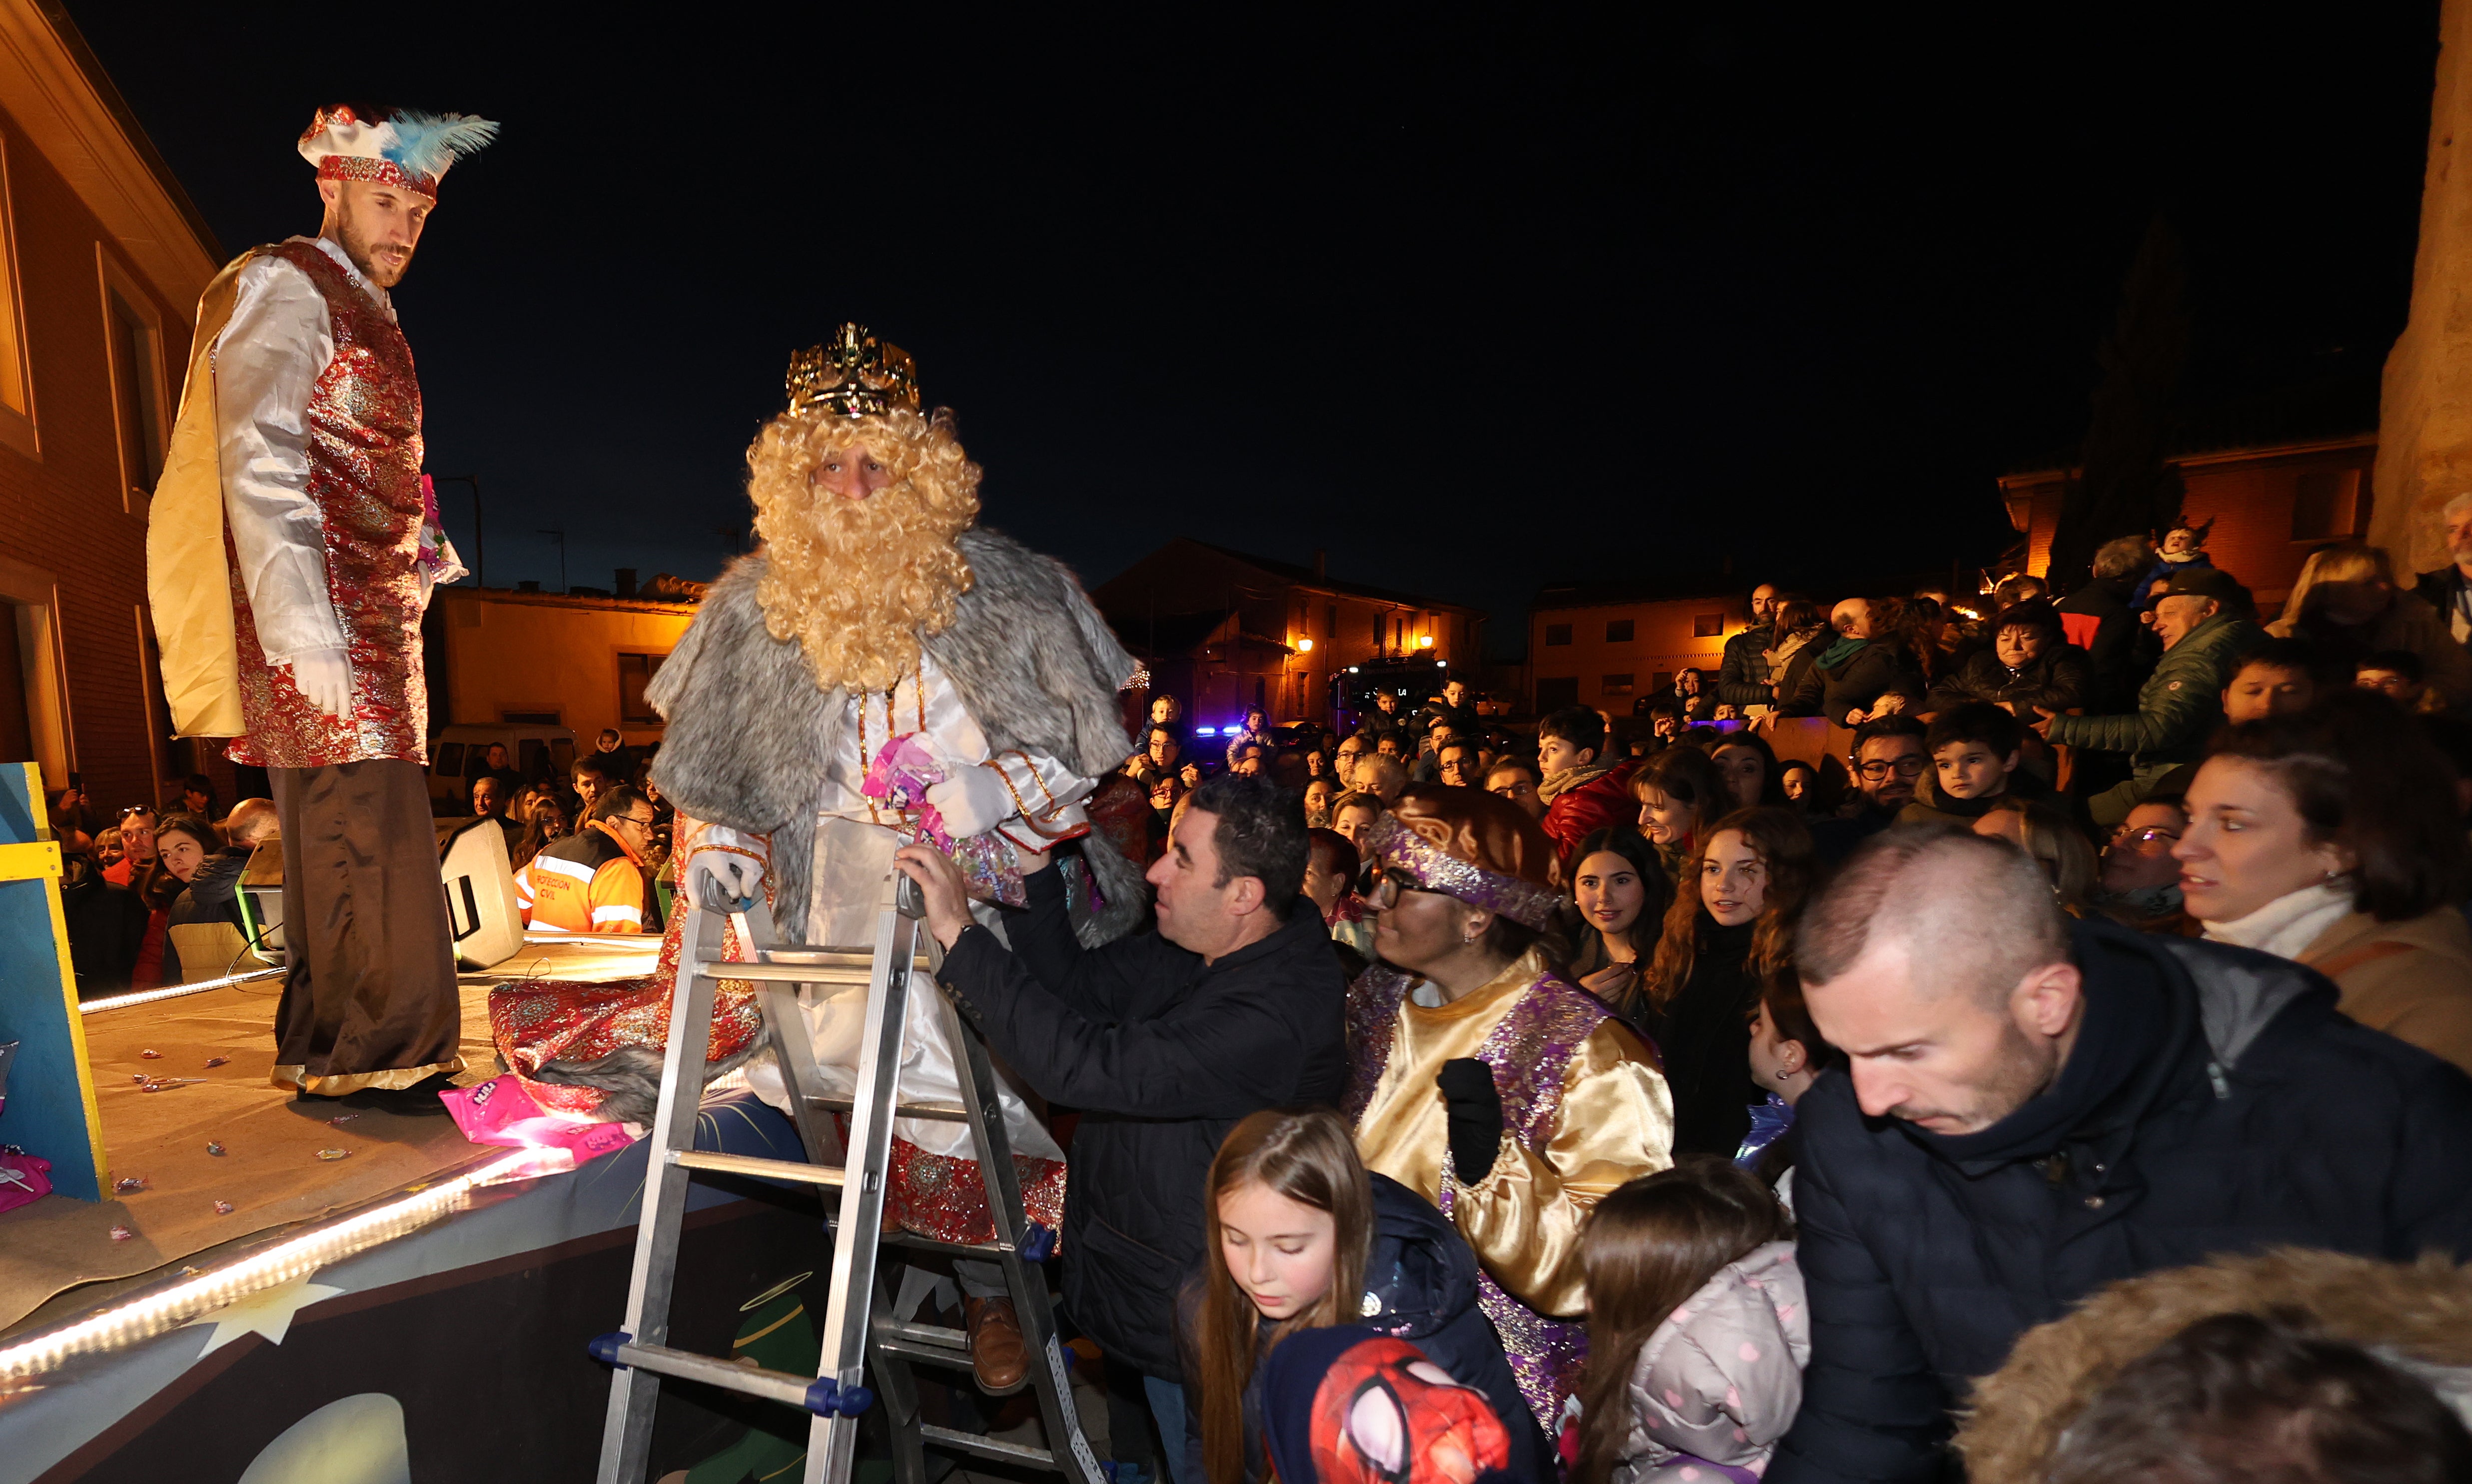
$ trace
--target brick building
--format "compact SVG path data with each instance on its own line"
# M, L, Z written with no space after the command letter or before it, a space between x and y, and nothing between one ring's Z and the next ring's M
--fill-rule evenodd
M2308 554L2326 544L2364 534L2368 530L2377 439L2372 419L2366 431L2257 440L2177 455L2167 461L2183 481L2182 518L2192 524L2214 523L2206 544L2211 560L2250 588L2262 610L2270 616L2280 607ZM2004 476L1998 483L2012 526L2027 538L2026 571L2048 577L2049 553L2071 470L2044 468Z
M1437 670L1462 669L1473 676L1480 661L1483 612L1465 605L1329 577L1319 554L1310 568L1178 537L1094 590L1091 598L1122 640L1152 672L1153 692L1177 695L1196 724L1241 723L1246 708L1261 706L1274 725L1306 718L1341 725L1343 705L1331 683L1371 661L1434 661Z
M147 498L160 466L200 294L223 263L221 250L81 38L56 10L28 0L0 0L0 761L37 761L50 788L76 770L103 808L153 798L161 778L194 768L196 749L170 741L144 603Z
M1747 588L1739 578L1718 577L1543 587L1530 612L1530 709L1538 714L1572 705L1587 705L1622 717L1629 714L1635 701L1665 690L1681 668L1719 669L1724 640L1748 623Z

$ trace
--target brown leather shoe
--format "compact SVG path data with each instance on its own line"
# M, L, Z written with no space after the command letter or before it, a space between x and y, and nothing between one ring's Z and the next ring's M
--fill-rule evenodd
M963 1310L975 1378L982 1391L991 1395L1008 1395L1026 1385L1029 1359L1024 1339L1011 1301L1008 1298L984 1299L964 1297Z

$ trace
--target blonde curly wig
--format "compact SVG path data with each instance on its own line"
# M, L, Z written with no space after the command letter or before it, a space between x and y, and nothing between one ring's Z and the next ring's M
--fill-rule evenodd
M921 640L952 624L958 598L972 585L972 573L953 540L976 519L981 470L966 458L945 411L927 416L900 409L857 419L831 414L778 415L763 429L749 451L749 492L757 511L754 530L766 544L770 566L757 593L772 636L799 643L821 689L887 690L919 665ZM865 501L841 498L812 481L826 454L862 446L887 466L893 482Z

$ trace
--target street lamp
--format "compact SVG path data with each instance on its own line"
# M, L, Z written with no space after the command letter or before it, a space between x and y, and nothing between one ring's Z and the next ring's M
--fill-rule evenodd
M1310 638L1303 638L1296 641L1295 646L1296 650L1301 653L1309 653L1313 650L1315 642Z

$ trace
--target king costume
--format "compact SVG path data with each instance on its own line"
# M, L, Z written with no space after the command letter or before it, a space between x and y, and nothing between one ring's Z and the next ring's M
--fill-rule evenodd
M852 324L793 361L789 405L749 449L749 486L765 549L732 564L647 693L668 723L652 780L677 810L674 851L682 893L706 870L744 897L761 890L785 939L821 944L869 945L894 850L924 839L963 863L982 921L1002 933L997 907L1027 901L1009 841L1041 850L1082 837L1067 868L1077 934L1095 945L1142 921L1142 874L1120 844L1142 821L1114 807L1091 829L1092 791L1130 749L1117 696L1136 669L1066 567L976 523L980 470L963 457L949 412L921 412L911 358ZM654 1102L683 912L672 923L658 975L620 984L524 983L492 995L492 1018L502 1050L518 1072L583 1095L561 1105L604 1118L644 1119ZM976 1242L992 1235L964 1125L898 1119L888 1213L905 1228L941 1240ZM787 1110L787 1095L747 985L723 984L707 1056L708 1077L738 1070L760 1097ZM959 1095L939 992L924 975L914 980L901 1079L908 1099ZM1060 1224L1062 1150L1008 1080L1001 1095L1032 1219ZM866 995L808 989L801 1001L820 1072L845 1093L854 1085Z
M1585 1290L1579 1237L1596 1201L1627 1182L1671 1166L1672 1100L1653 1051L1601 1002L1552 969L1538 948L1530 947L1482 986L1453 1001L1428 979L1378 962L1350 986L1346 1009L1351 1076L1345 1105L1365 1165L1434 1201L1480 1260L1479 1304L1498 1330L1524 1397L1549 1437L1557 1435L1585 1357ZM1365 853L1388 878L1459 899L1537 930L1553 924L1561 899L1547 883L1554 843L1512 803L1476 789L1412 787L1367 832ZM1490 1072L1490 1096L1476 1099L1498 1108L1498 1147L1486 1170L1457 1169L1450 1128L1463 1101L1445 1068L1472 1060Z
M418 625L434 585L464 575L440 532L422 474L421 389L390 296L354 243L356 210L384 192L430 207L446 168L495 136L485 119L335 107L318 112L297 149L336 189L323 234L253 248L229 264L202 295L180 410L149 518L149 586L168 703L179 734L230 739L228 757L268 769L282 827L286 983L277 1009L274 1081L316 1096L440 1085L460 1070L460 1002L425 782L427 709Z

